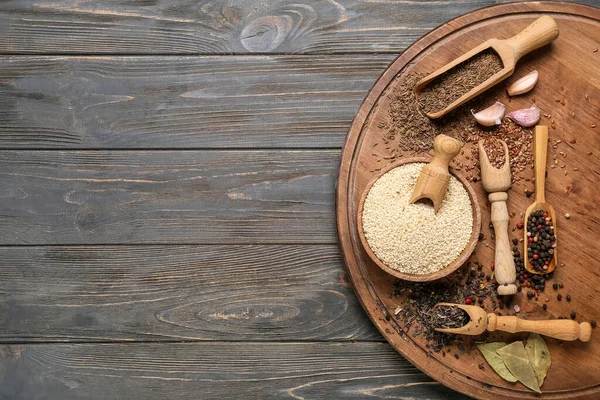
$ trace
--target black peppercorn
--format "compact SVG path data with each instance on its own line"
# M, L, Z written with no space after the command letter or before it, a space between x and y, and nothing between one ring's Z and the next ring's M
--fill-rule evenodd
M518 245L518 240L519 239L515 238L513 240L512 238L512 242L514 245Z
M544 310L547 310L547 304L543 304L542 307Z
M571 312L570 317L572 318L570 319L574 319L576 318L576 314L575 312Z
M556 283L553 284L553 289L556 290L558 290L559 285Z
M528 299L530 299L534 297L534 293L532 291L528 291L527 294Z
M567 294L566 299L569 303L571 301L571 297L572 296L568 295Z
M593 320L590 322L592 328L595 328L596 326L596 322L597 321Z
M557 295L557 300L560 301L562 300L562 295L560 294Z

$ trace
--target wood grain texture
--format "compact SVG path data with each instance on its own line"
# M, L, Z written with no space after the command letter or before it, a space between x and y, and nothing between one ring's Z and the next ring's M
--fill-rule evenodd
M359 306L342 266L337 246L228 246L152 246L0 247L0 341L11 342L142 340L252 340L256 341L283 340L383 340Z
M390 0L336 0L258 1L244 0L199 2L192 0L147 0L102 2L70 0L66 2L39 0L28 2L11 0L0 3L0 53L10 54L216 54L281 53L352 53L361 52L376 53L387 52L397 54L433 28L453 18L476 9L507 1L481 0L406 1ZM586 0L581 3L599 5L598 0Z
M127 148L146 149L169 148L259 148L341 147L353 117L366 93L377 77L394 58L390 55L354 56L349 56L187 57L0 57L0 148Z
M0 218L0 244L81 244L192 243L196 244L313 243L336 243L333 201L339 154L338 150L304 151L279 150L241 151L5 151L0 152Z
M20 345L0 346L0 398L13 400L70 399L120 399L133 398L156 399L172 398L189 399L278 399L282 398L309 399L323 398L364 399L464 399L464 397L431 380L402 358L386 343L305 343L233 343L165 343L158 346L154 344L84 344Z
M529 320L543 320L569 316L573 311L577 322L600 320L600 310L597 303L600 281L595 252L600 234L600 221L597 217L600 194L600 159L598 155L600 140L597 130L599 110L600 82L592 77L600 75L598 45L600 41L600 10L574 4L541 2L516 4L485 9L464 16L435 30L414 44L391 65L377 82L358 112L343 151L337 190L338 231L344 259L362 305L388 341L408 359L444 384L462 392L483 399L598 399L600 392L600 373L593 367L600 351L600 336L595 332L588 343L547 341L553 359L541 395L504 381L491 370L472 367L484 361L478 351L467 351L458 358L432 352L423 337L416 334L416 324L402 337L394 333L408 325L408 317L384 318L386 314L392 315L400 301L389 296L392 280L368 256L362 247L358 236L357 217L361 197L369 181L392 162L373 152L375 146L392 148L397 143L385 138L385 121L389 121L390 93L406 73L424 73L436 69L478 44L482 38L497 37L501 39L511 36L532 22L541 14L552 14L560 29L560 37L551 45L526 56L518 65L521 76L534 69L538 70L540 78L532 92L508 100L504 86L493 88L482 100L491 105L497 99L513 110L530 107L533 101L545 114L541 123L554 126L550 133L551 147L549 157L556 161L554 169L549 168L546 183L546 200L556 208L559 234L558 268L537 301L527 298L528 288L511 297L509 307L500 312L512 314L519 305L519 316L526 315ZM532 200L524 192L533 189L534 169L525 168L509 190L507 218L511 240L524 235L515 226ZM490 274L494 259L494 245L488 240L479 242L473 260L483 267L483 274ZM482 206L484 236L490 239L492 231L487 228L491 209L480 179L471 181ZM464 166L472 162L478 136L452 162ZM490 341L510 341L524 339L523 335L504 335L494 333ZM560 301L550 283L564 284L562 296L571 295L571 301ZM483 305L486 310L493 310L493 305L486 301ZM456 343L447 352L461 351ZM523 244L517 244L517 249L523 255ZM461 173L468 176L470 172L463 168Z

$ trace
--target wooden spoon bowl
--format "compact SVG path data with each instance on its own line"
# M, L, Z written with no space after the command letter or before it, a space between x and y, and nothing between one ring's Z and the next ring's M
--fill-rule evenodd
M554 247L553 256L547 268L544 272L540 272L534 269L529 262L527 227L527 222L531 213L537 210L544 210L551 219L554 230L554 236L558 239L557 222L556 215L554 209L549 203L545 201L545 182L548 140L548 127L539 125L535 127L534 138L534 165L535 187L535 201L527 209L525 214L523 223L524 227L524 265L526 270L533 274L544 274L553 272L556 266L557 254L557 247Z
M536 201L527 208L523 222L524 226L524 248L524 264L527 271L534 274L544 274L553 272L556 266L557 254L557 247L554 248L553 257L548 266L548 269L544 272L540 272L534 269L529 262L529 257L527 251L527 222L530 214L537 210L544 210L548 215L551 219L554 227L554 233L557 238L556 223L556 217L554 209L549 203L545 202L540 202Z
M364 234L362 217L365 200L374 183L386 173L397 167L410 163L427 163L431 161L431 158L423 157L410 157L394 163L385 168L369 182L361 197L358 208L357 224L360 241L365 251L378 267L394 277L408 281L419 282L433 281L447 276L462 266L473 252L478 242L481 228L481 215L480 206L476 194L466 178L456 172L453 168L449 167L449 172L462 183L468 193L472 207L473 222L471 235L467 244L463 250L455 260L441 270L427 274L410 274L401 272L390 267L377 257L371 249Z

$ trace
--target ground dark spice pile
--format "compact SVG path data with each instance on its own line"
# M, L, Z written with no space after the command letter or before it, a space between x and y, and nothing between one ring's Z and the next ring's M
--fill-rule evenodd
M427 113L441 111L453 102L457 100L465 94L491 77L502 70L503 66L502 61L498 55L492 50L488 49L472 57L458 65L436 78L422 89L418 99L419 105L422 110Z

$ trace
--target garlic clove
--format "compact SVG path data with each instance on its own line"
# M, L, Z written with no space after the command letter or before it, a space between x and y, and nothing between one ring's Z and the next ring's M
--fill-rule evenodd
M475 114L471 109L472 116L476 119L478 123L484 126L492 126L500 124L505 112L505 107L501 102L497 102L489 107Z
M541 117L541 112L539 108L534 104L530 108L518 110L511 112L505 116L510 119L520 126L525 127L531 127L537 124Z
M537 82L538 78L538 73L536 69L530 73L519 79L510 85L507 89L509 96L513 96L526 93L533 89L533 88Z

